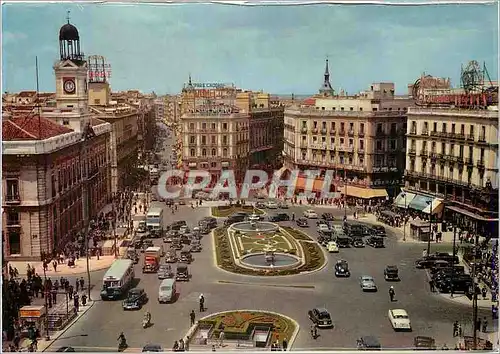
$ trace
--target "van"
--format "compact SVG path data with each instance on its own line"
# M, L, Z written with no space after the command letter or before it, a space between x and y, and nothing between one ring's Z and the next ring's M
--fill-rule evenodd
M172 278L168 278L161 281L159 288L158 297L159 304L160 303L165 303L172 302L175 300L176 292L176 280Z

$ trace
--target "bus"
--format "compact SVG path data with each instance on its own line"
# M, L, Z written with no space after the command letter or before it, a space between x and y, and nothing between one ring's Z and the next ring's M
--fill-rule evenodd
M161 237L162 235L163 223L163 209L161 208L150 208L147 213L146 218L146 226L150 231L152 236L155 237Z
M106 272L103 278L103 283L100 295L102 300L118 300L125 294L132 285L135 275L133 261L129 259L117 259Z

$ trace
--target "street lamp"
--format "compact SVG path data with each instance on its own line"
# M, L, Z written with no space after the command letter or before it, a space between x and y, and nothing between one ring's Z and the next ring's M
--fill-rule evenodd
M406 233L407 215L407 202L406 197L407 197L406 193L403 193L402 196L404 199L404 218L403 235L403 241L406 241Z
M430 248L432 233L432 200L425 201L429 207L429 233L427 247L427 256L431 255L430 254Z

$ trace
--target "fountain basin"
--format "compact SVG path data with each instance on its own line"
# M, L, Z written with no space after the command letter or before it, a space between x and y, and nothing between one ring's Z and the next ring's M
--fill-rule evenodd
M277 224L271 222L259 221L252 222L244 221L245 222L240 222L232 224L231 227L234 231L238 231L243 233L260 232L278 232L279 228Z
M274 264L272 265L268 261L266 257L266 253L262 252L263 253L254 253L247 255L243 256L240 260L241 264L247 267L258 269L277 269L281 270L285 269L294 268L300 265L301 261L298 257L289 254L283 253L274 253Z

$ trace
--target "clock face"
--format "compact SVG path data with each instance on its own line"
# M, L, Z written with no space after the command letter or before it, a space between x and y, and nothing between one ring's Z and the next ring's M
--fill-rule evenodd
M76 88L74 80L70 79L64 81L64 89L65 93L71 94L75 92L75 88Z

